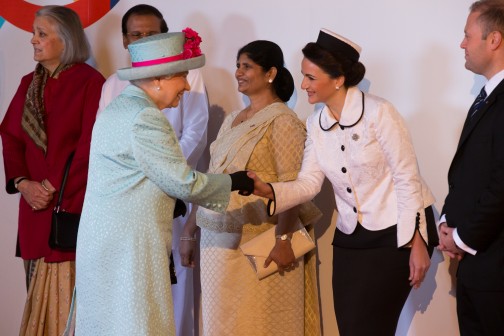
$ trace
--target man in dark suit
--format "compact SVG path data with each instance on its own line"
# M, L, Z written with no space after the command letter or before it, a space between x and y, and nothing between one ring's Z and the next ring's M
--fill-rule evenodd
M465 67L476 74L484 76L488 81L470 109L464 125L457 149L448 173L449 191L445 201L439 226L440 242L439 249L445 251L449 256L460 260L457 276L457 312L461 335L504 335L504 0L481 0L472 4L465 28L465 35L461 45L465 52Z

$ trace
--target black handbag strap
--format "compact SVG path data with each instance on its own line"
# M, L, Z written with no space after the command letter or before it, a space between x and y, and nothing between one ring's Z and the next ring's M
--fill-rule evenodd
M62 202L63 194L68 174L70 167L74 154L74 152L72 152L69 156L66 163L65 168L65 169L61 184L57 203L55 207L55 211L58 213Z

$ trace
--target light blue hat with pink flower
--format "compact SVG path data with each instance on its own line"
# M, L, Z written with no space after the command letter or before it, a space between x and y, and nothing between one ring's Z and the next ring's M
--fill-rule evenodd
M131 67L119 69L117 72L120 79L125 80L131 80L164 76L178 73L202 67L205 63L205 56L202 54L199 46L202 40L198 33L190 28L186 28L182 32L162 33L143 38L128 45L132 63Z

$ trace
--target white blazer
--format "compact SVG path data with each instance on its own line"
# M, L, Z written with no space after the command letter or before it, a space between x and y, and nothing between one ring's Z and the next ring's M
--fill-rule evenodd
M363 94L357 87L351 87L348 91L339 123L328 131L321 130L330 128L336 121L326 106L312 115L307 120L307 136L302 167L296 181L273 183L275 198L268 208L270 214L282 212L296 205L312 199L320 190L325 176L332 183L338 213L337 226L343 233L350 234L355 230L358 222L371 231L381 230L397 224L397 246L403 246L409 243L414 234L417 213L421 213L419 231L427 243L426 222L424 208L434 203L434 197L420 175L414 150L409 133L403 119L390 102L370 94Z

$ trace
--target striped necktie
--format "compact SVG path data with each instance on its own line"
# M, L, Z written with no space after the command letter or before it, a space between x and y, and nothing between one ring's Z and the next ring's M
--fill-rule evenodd
M469 115L471 119L481 107L482 107L487 96L487 94L485 90L485 87L483 87L478 95L475 100L469 111Z

